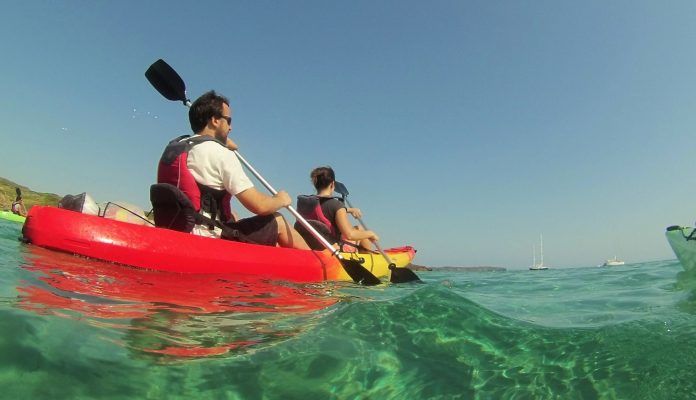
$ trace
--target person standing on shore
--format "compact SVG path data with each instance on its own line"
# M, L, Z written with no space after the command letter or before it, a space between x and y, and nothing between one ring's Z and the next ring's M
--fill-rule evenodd
M16 187L16 198L14 202L13 202L11 206L11 210L14 214L22 216L26 216L27 215L27 211L24 205L22 195L20 188Z

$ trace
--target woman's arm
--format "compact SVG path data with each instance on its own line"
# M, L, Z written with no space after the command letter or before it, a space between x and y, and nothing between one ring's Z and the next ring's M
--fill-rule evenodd
M361 218L362 216L361 210L357 208L347 208L347 213L350 214L357 219Z
M352 241L357 241L365 239L368 239L374 242L379 240L379 239L376 233L370 230L361 230L354 228L348 219L348 211L344 207L336 211L335 219L338 229L341 233L344 239Z

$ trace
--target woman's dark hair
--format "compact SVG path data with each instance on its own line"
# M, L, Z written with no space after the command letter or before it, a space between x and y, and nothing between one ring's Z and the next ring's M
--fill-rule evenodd
M315 168L311 173L310 177L314 186L317 190L321 190L327 188L331 183L335 181L335 174L332 168L327 166Z
M213 90L212 90L205 93L193 102L189 111L189 119L192 131L197 134L204 129L210 118L222 116L222 107L223 103L229 105L229 101L226 97L219 95Z
M16 187L16 200L14 201L18 201L22 200L22 195L21 191L19 187Z

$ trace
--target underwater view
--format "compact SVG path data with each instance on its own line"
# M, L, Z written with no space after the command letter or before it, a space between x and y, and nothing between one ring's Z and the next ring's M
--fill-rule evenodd
M344 399L348 398L421 399L553 398L566 399L682 399L696 397L696 373L692 368L696 353L696 278L687 275L676 260L628 264L616 267L554 268L543 271L513 270L494 272L417 272L424 282L367 287L345 282L301 284L224 275L184 275L140 270L50 251L20 242L21 224L0 220L0 388L0 398L103 399L149 398L194 399Z

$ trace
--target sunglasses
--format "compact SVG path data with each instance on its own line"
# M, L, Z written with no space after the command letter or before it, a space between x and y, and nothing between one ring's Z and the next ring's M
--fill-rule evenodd
M231 120L232 122L231 116L225 116L221 115L217 117L220 118L225 119L228 123L228 125L231 125Z

